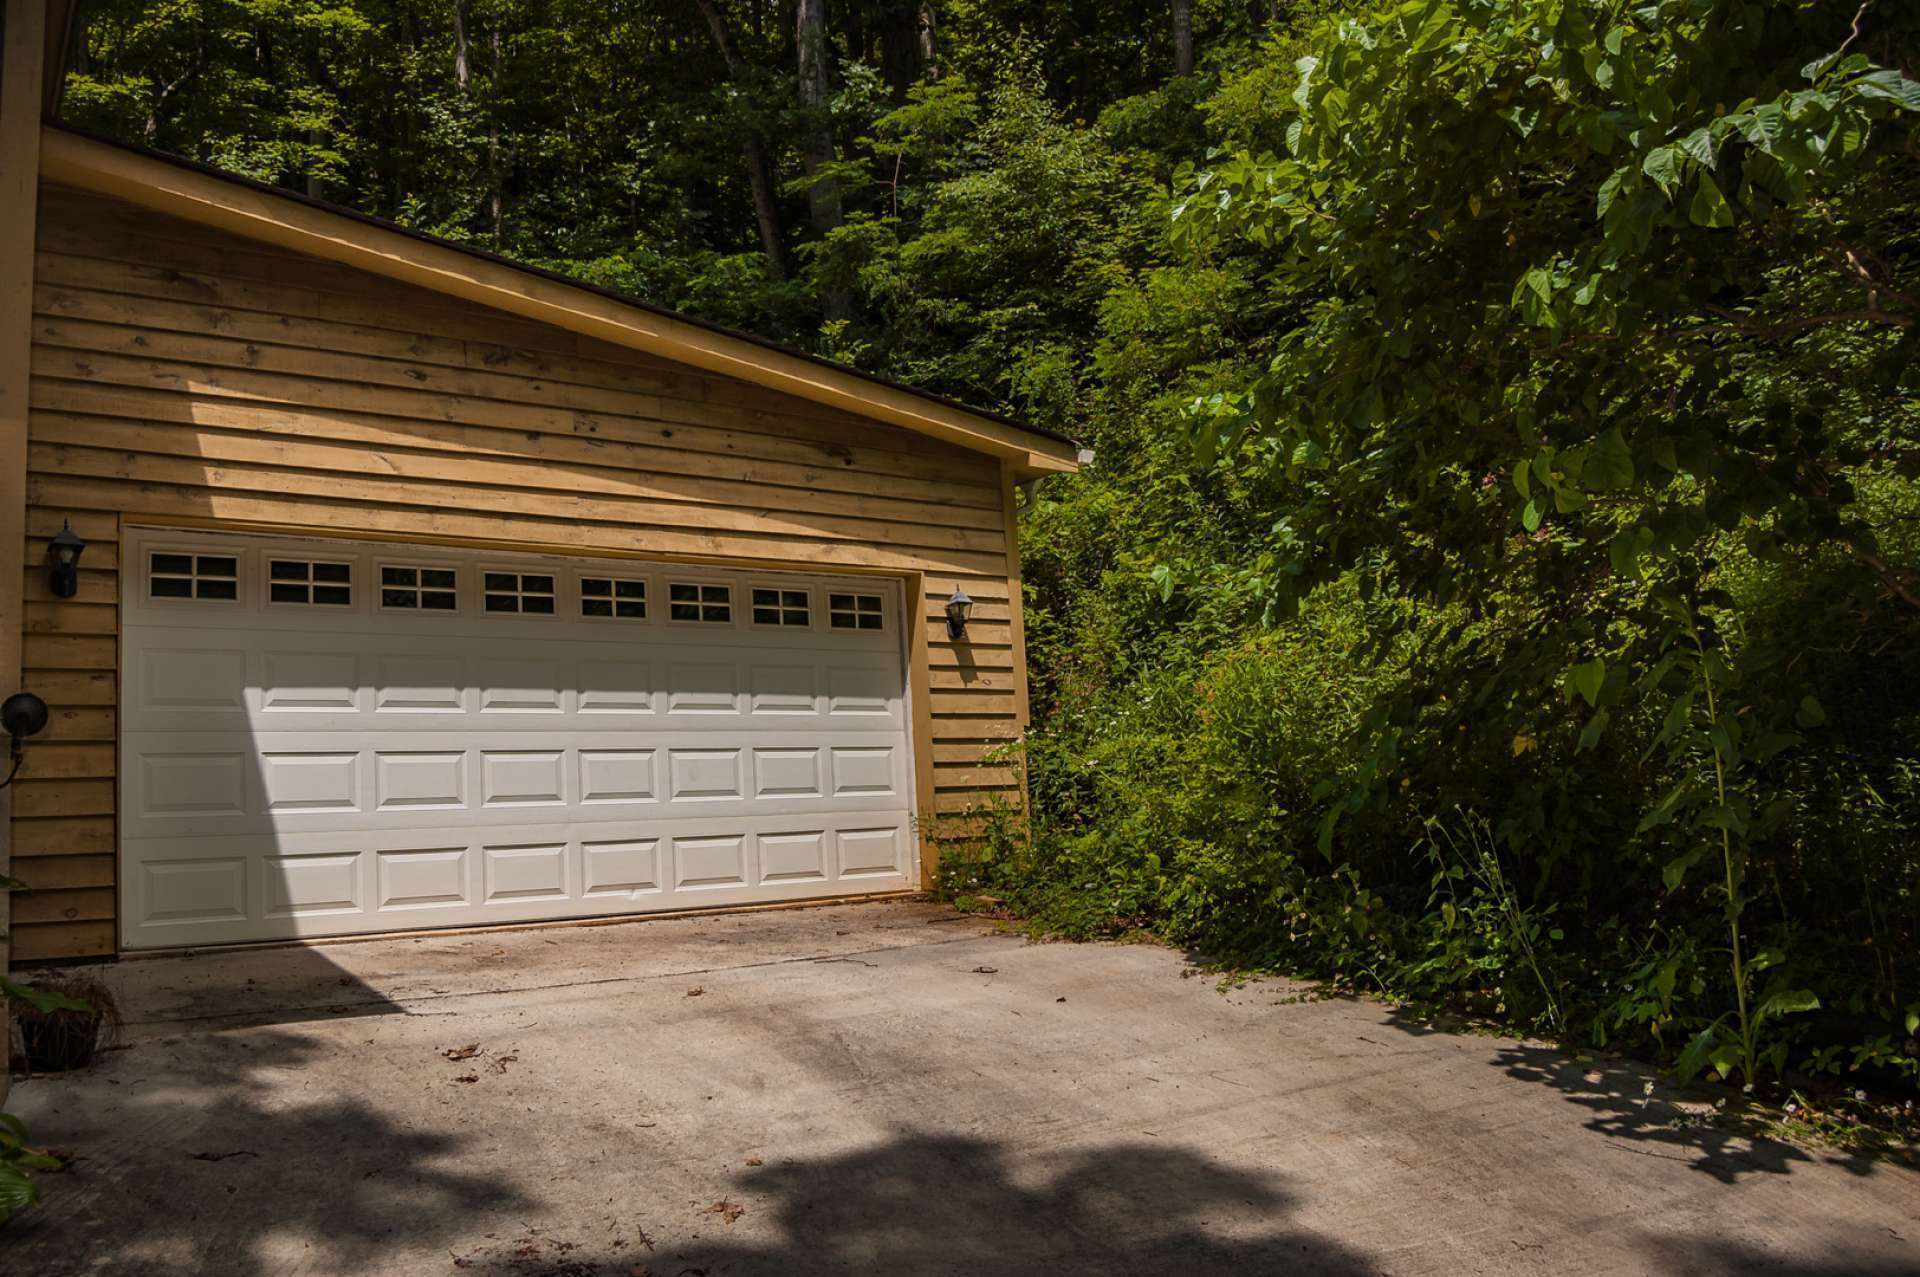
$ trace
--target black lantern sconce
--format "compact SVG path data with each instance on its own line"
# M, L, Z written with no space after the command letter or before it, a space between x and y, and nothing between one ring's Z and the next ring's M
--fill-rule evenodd
M970 617L974 601L957 585L944 608L949 636L952 640L959 640L965 637L965 628Z
M49 543L48 556L52 561L49 579L50 592L57 598L72 598L78 591L77 565L87 545L71 528L69 523L63 521L63 529Z
M22 764L26 738L37 734L45 728L49 715L48 708L43 699L31 692L19 691L0 702L0 728L4 728L10 739L11 767L4 781L0 781L0 789L12 783Z

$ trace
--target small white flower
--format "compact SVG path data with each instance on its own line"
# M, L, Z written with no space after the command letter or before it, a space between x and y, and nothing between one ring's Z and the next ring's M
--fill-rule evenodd
M1854 1093L1854 1099L1860 1103L1865 1103L1867 1099L1867 1095L1864 1089L1856 1089Z
M1785 1106L1785 1112L1789 1115L1795 1115L1799 1110L1798 1104L1790 1103Z
M1743 1095L1751 1095L1754 1091L1754 1086L1752 1083L1748 1083L1743 1086L1742 1091Z
M1650 1096L1654 1090L1654 1082L1648 1081L1643 1084L1643 1094Z

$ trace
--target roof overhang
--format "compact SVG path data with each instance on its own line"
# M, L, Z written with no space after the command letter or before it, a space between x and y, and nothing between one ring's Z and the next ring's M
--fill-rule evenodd
M1077 448L1068 440L743 335L705 325L580 283L241 179L73 133L63 128L44 128L40 153L42 179L107 195L145 208L473 302L603 341L734 378L1001 458L1019 479L1077 470Z

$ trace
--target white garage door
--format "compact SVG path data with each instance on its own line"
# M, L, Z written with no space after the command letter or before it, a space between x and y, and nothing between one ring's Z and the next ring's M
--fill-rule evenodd
M689 569L624 561L564 560L385 545L139 530L128 537L124 573L121 807L123 943L135 948L577 917L904 889L915 881L899 596L892 583Z

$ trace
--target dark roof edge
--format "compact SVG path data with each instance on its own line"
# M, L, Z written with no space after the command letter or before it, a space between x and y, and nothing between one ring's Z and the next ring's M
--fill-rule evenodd
M627 294L548 269L523 263L481 248L426 233L350 208L219 168L211 164L110 137L59 120L46 119L44 125L84 139L380 229L605 298L610 301L807 362L879 386L885 387L1062 444L1078 445L1072 437L839 362L767 338L664 307Z

